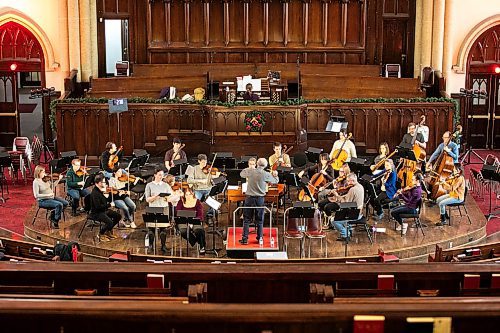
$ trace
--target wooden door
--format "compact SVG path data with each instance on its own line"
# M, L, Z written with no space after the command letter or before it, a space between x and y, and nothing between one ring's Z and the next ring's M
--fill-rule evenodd
M492 149L500 147L500 75L484 74L470 74L470 89L477 90L484 90L487 94L487 98L470 98L469 102L468 127L470 130L470 143L473 148L485 148Z
M0 146L8 147L12 146L13 140L19 133L19 119L17 111L17 88L16 74L13 72L4 72L0 71Z

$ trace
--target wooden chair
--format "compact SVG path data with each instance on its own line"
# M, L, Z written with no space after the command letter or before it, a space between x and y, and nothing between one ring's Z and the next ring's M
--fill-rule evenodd
M465 214L469 222L469 224L472 224L471 220L469 216L465 202L466 202L468 192L468 188L466 187L465 186L464 199L462 202L453 204L447 205L448 210L448 214L450 218L449 224L451 227L452 223L451 224L452 220L451 210L454 209L458 209L459 213L460 213L460 217L463 217L461 209L461 207L463 207L465 211Z

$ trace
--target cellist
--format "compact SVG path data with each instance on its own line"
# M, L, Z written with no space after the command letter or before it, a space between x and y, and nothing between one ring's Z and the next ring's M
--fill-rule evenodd
M270 167L271 166L275 165L275 163L279 163L279 165L277 166L291 167L291 163L290 156L287 154L282 152L282 146L280 142L274 142L273 146L274 152L274 154L270 155L268 160L269 162Z
M320 184L316 193L318 193L320 189L323 191L324 187L327 183L332 183L334 179L334 171L329 161L329 157L328 153L320 153L320 159L319 163L318 163L306 168L298 173L299 178L303 178L304 174L308 177L310 172L314 172L313 178L312 176L310 181L317 180L318 175L322 175L323 180L322 184Z
M118 150L116 144L112 142L107 142L105 148L106 150L101 154L100 161L101 168L106 179L110 179L113 174L113 170L109 165L110 156L116 154L120 159L124 151L120 150L121 151L117 152Z
M463 169L460 163L456 163L454 166L454 170L453 174L448 177L441 184L443 188L448 192L446 194L439 196L436 200L440 210L440 221L435 226L442 226L448 224L448 219L450 218L446 212L446 206L451 204L460 203L465 200L465 188L466 184L465 179L463 173Z
M331 160L335 159L338 157L340 150L347 152L347 157L344 163L349 162L353 158L357 158L356 149L354 143L350 140L346 129L341 129L339 133L339 139L334 142L332 149L329 156Z
M449 131L445 131L442 137L443 141L436 149L429 159L427 166L428 170L432 169L432 164L439 156L443 151L451 157L453 158L453 163L458 163L459 149L457 144L451 140L451 134Z

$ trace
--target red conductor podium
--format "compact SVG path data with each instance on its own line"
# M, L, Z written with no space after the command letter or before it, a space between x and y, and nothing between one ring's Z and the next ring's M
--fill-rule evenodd
M251 227L248 239L248 244L243 245L238 242L242 239L243 227L228 227L226 248L227 256L231 258L242 258L253 259L256 252L262 252L279 251L279 247L278 228L274 227L263 227L263 243L261 246L258 241L256 232ZM272 238L275 242L270 242Z

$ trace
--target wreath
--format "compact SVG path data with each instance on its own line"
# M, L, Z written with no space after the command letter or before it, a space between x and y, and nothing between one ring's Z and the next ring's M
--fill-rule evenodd
M261 132L265 124L265 118L262 112L254 110L248 113L246 113L244 121L245 127L247 131L252 132Z

